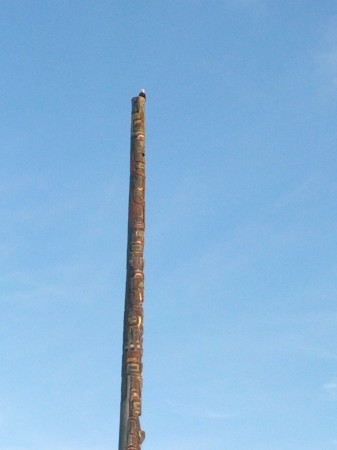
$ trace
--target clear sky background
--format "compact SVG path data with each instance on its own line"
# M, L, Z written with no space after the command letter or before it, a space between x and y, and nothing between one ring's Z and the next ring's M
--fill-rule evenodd
M129 171L130 100L144 87L147 92L147 202L143 425L146 435L143 450L337 450L337 212L336 104L337 96L337 2L333 0L123 0L1 0L0 5L1 94L0 235L0 450L117 450L120 394L120 374L124 299Z

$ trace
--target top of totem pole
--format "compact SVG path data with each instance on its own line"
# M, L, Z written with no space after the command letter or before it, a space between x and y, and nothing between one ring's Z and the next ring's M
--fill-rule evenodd
M146 98L146 94L144 89L142 89L137 96L133 97L131 101L132 103L132 113L137 113L145 108Z

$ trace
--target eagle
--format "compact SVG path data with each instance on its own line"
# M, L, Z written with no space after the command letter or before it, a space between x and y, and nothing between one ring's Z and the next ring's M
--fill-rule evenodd
M146 96L145 89L141 89L141 93L140 91L139 96L144 98L145 100L146 98Z

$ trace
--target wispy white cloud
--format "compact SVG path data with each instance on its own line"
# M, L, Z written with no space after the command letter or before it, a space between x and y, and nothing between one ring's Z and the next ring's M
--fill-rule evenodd
M323 384L322 388L326 395L329 400L337 401L337 378L335 378Z
M325 384L324 383L323 387L326 391L331 392L335 392L337 389L337 383L335 382L330 382Z
M233 413L220 413L209 410L206 410L204 415L206 418L213 419L229 419L233 418L237 416L237 414Z
M165 436L165 439L157 440L156 445L151 448L159 448L159 446L161 450L195 450L210 449L221 448L221 442L219 442L220 439L216 436L209 436L202 435L198 432L194 432L193 435L185 436L177 435L171 432L169 436Z
M209 419L225 420L233 418L239 415L235 413L227 413L216 411L206 408L201 407L197 408L193 405L185 404L168 400L165 402L170 406L174 413L185 416L195 417Z
M29 269L23 270L13 271L0 277L0 281L3 286L7 284L16 287L11 290L3 290L0 294L0 301L5 302L14 302L35 303L47 301L51 302L56 301L86 302L95 297L103 290L109 288L109 278L111 274L111 267L106 268L102 265L94 276L92 274L92 266L90 262L80 261L69 261L67 262L45 270L34 271Z

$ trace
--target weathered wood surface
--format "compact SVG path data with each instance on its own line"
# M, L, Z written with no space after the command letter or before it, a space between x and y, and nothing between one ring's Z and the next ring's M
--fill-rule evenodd
M141 414L143 334L144 269L144 261L143 257L144 251L145 213L145 96L142 92L138 97L132 98L131 137L130 169L129 213L128 224L127 263L126 295L125 300L123 346L121 400L120 421L119 450L140 450L145 434L141 429L139 417Z

